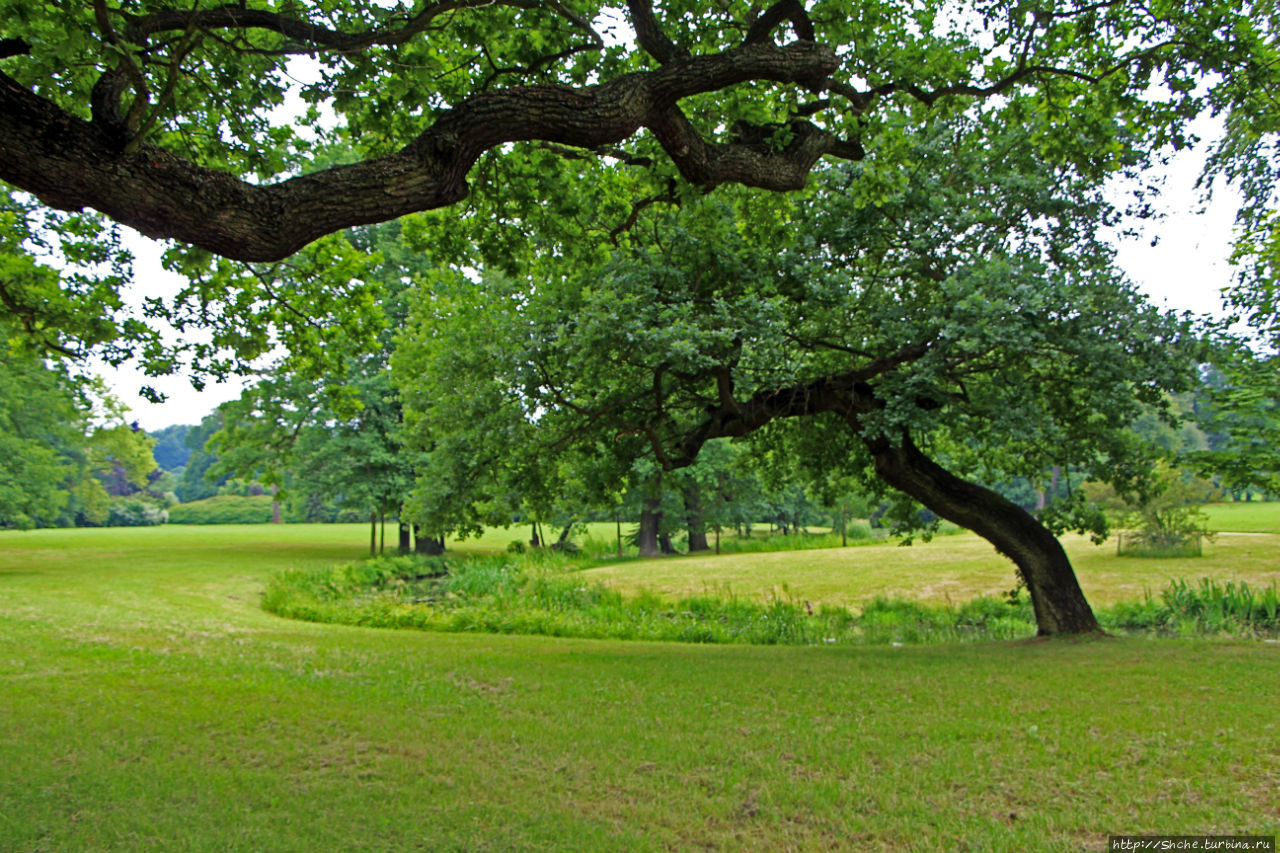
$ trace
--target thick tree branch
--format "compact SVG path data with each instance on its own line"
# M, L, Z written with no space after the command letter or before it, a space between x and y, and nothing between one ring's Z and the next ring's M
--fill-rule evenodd
M833 138L816 129L801 135L782 153L765 155L744 146L707 144L674 105L682 98L757 79L787 83L830 75L837 61L828 47L798 42L781 48L765 45L733 49L717 55L680 60L653 71L630 74L595 87L526 86L476 95L449 111L398 153L268 184L252 184L225 172L200 167L156 146L142 143L136 152L122 151L117 140L0 73L0 178L36 195L45 203L60 210L92 207L152 237L178 239L236 260L277 261L326 233L454 204L468 193L466 175L483 152L508 142L539 140L590 149L621 143L643 126L651 127L687 179L708 186L729 181L776 189L796 189Z
M815 41L816 37L812 23L802 3L797 0L778 0L756 18L752 23L744 40L744 44L764 43L771 40L773 31L779 24L785 21L790 22L799 39L805 41Z
M31 45L23 39L11 38L0 39L0 59L9 58L15 56L29 55L31 52Z
M778 419L834 412L853 420L882 406L869 383L874 378L922 357L930 350L930 343L908 345L895 353L841 374L821 377L806 383L759 392L744 402L733 400L731 392L725 400L726 387L720 384L721 405L710 410L705 420L685 436L674 452L668 454L664 467L677 468L693 464L705 442L715 438L745 436Z
M595 35L589 24L576 15L571 16L557 4L545 4L532 0L448 0L428 5L396 29L372 29L359 32L344 32L325 27L285 14L233 5L201 10L171 9L144 15L123 15L126 22L124 37L133 44L144 45L150 36L163 32L186 31L192 28L204 31L224 29L245 30L256 29L274 32L306 47L305 53L320 49L342 53L359 51L375 45L390 46L401 44L429 29L434 21L443 14L463 9L500 5L528 9L549 8Z
M661 64L666 64L675 60L688 58L688 52L674 43L666 34L659 23L649 0L628 0L627 7L635 31L638 45Z

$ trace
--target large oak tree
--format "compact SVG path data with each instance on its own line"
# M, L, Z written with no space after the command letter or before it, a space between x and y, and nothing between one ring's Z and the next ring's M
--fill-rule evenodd
M1114 215L1092 178L1074 167L1048 164L1024 144L1029 131L988 115L918 129L899 141L908 170L859 164L820 172L814 191L786 206L773 197L743 191L646 209L612 253L592 253L535 238L520 275L495 273L478 282L462 274L423 301L401 337L395 367L413 419L436 441L549 460L569 448L612 436L618 449L641 440L650 459L668 472L694 464L707 443L718 438L768 437L819 469L869 475L985 538L1015 563L1029 590L1042 634L1079 633L1098 627L1053 528L982 484L1069 466L1124 485L1145 462L1126 426L1140 413L1194 382L1194 342L1183 322L1148 307L1111 266L1111 251L1096 234ZM459 481L484 478L483 464Z
M729 182L776 190L798 190L822 158L894 157L879 144L883 130L973 101L999 101L1033 91L1039 109L1051 117L1047 146L1103 169L1116 168L1113 118L1119 117L1148 151L1182 139L1185 119L1208 107L1221 107L1270 82L1268 17L1250 4L1183 0L1050 3L779 0L769 5L630 0L623 9L583 0L444 0L389 4L362 0L326 3L132 0L63 2L3 0L0 17L0 178L61 210L93 208L152 237L176 239L234 259L272 262L335 230L456 204L488 176L476 164L516 153L511 144L552 143L667 172L703 188ZM318 169L302 126L347 137L356 152L349 162ZM307 108L299 118L280 110L296 56L312 57L316 77L300 86Z

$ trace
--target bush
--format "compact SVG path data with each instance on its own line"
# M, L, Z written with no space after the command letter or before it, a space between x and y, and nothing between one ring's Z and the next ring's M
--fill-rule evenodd
M169 514L158 505L142 498L132 497L114 498L108 507L106 526L120 527L151 526L163 524L169 519Z
M169 509L169 522L177 524L246 524L269 523L272 518L272 497L268 495L253 496L221 495L201 500L177 505Z

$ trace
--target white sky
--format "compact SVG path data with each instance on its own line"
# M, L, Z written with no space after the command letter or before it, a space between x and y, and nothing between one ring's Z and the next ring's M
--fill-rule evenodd
M1232 273L1228 260L1235 212L1239 197L1229 188L1217 187L1212 205L1201 211L1200 195L1194 186L1202 165L1201 156L1189 152L1176 156L1164 170L1165 184L1156 208L1166 216L1145 225L1142 237L1118 243L1118 264L1157 305L1204 314L1222 314L1221 290L1230 283ZM242 381L208 385L201 393L193 390L188 379L178 375L149 380L127 365L117 370L102 363L95 371L104 377L143 428L152 431L174 424L195 424L223 402L239 397ZM139 302L144 295L172 294L182 286L182 279L164 271L160 264L162 245L133 233L127 243L135 255L135 285L131 296ZM137 395L138 388L147 383L168 395L167 403L153 405Z

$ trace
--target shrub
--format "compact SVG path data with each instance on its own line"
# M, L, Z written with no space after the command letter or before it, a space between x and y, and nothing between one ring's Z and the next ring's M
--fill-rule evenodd
M169 522L177 524L246 524L269 523L272 517L272 497L268 495L254 496L221 495L201 500L177 505L169 509Z
M156 503L137 497L122 497L113 499L108 506L106 526L126 527L143 526L153 526L163 524L169 519L169 514Z

